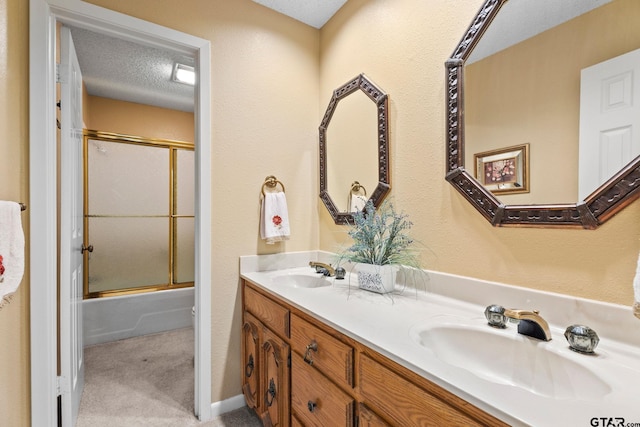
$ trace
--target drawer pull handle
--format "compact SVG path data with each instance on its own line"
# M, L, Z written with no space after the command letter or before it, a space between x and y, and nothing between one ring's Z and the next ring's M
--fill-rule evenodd
M266 391L265 396L265 404L266 402L267 407L271 407L276 396L276 387L273 378L271 378L269 383L269 387Z
M254 359L252 354L250 355L249 356L249 361L247 364L245 368L245 373L246 377L251 377L252 374L254 370Z
M312 401L308 401L307 407L308 407L309 412L314 412L317 406L317 404L316 403Z
M308 345L306 347L305 356L304 354L303 360L310 365L314 364L313 363L313 359L311 355L311 352L317 352L318 348L317 342L315 340L311 340L313 341Z

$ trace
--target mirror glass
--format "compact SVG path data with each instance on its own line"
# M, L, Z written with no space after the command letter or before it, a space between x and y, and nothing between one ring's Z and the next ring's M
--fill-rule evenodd
M320 135L320 196L336 223L341 224L352 223L353 213L363 208L367 200L371 199L375 206L379 205L389 190L388 161L388 144L387 95L370 81L367 77L361 74L334 91L319 129Z
M327 189L339 212L353 212L357 210L361 210L368 197L369 192L373 190L377 184L377 129L376 106L362 91L356 91L338 102L334 113L327 130L326 144L327 148ZM360 184L359 188L351 188L355 182Z
M619 173L633 173L640 158L640 28L640 2L632 0L607 0L593 1L571 0L487 0L447 65L449 89L449 181L456 186L451 172L463 173L469 182L458 181L458 187L472 203L496 225L515 224L566 225L573 224L592 229L614 213L616 200L609 200L606 216L595 205L596 199L620 183ZM487 182L487 170L498 164L515 164L518 160L499 153L516 153L521 146L527 146L526 163L510 172L520 177L513 186ZM636 183L616 196L627 205L638 193ZM505 217L505 211L514 211L511 218ZM531 215L524 210L537 211ZM556 212L549 217L549 209Z

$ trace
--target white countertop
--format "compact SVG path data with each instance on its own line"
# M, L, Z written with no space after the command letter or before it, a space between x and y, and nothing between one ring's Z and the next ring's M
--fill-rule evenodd
M299 309L310 314L348 336L364 344L511 425L553 426L590 426L592 418L615 418L624 418L624 423L640 423L640 399L637 391L640 384L640 324L628 307L526 289L426 270L427 279L418 286L420 290L409 288L385 295L359 290L355 279L341 281L330 278L332 286L313 288L298 288L275 281L274 276L290 273L309 274L309 260L330 261L330 254L322 252L297 252L299 253L240 257L241 276ZM571 396L571 380L580 374L580 370L565 373L561 391L543 395L503 382L493 381L476 372L447 363L410 337L416 327L440 323L467 325L470 329L485 328L494 333L512 334L525 345L541 346L594 374L610 387L610 391L602 395L597 391L582 390L583 400ZM519 335L513 325L501 331L488 327L483 311L488 304L499 304L508 308L537 309L550 325L553 339L546 342ZM595 355L583 355L570 350L563 334L566 327L575 323L585 324L595 329L601 339Z

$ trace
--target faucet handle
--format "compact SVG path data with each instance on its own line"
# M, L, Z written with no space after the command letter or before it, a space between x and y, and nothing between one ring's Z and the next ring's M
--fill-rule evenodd
M489 325L493 327L500 328L506 328L506 318L504 314L505 310L503 306L497 305L490 305L486 307L486 308L484 313Z
M580 325L570 325L565 331L564 335L568 342L571 350L581 353L592 354L599 343L599 338L596 332L588 326Z

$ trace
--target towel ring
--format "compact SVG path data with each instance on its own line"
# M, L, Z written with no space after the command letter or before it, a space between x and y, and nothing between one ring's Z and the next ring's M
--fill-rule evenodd
M262 186L261 191L262 195L265 196L265 186L269 187L270 188L275 188L279 183L282 188L283 192L286 192L285 187L282 182L278 180L275 176L271 175L265 178L265 181Z
M364 186L361 185L358 181L354 181L351 186L351 193L356 193L361 191L361 189L366 197L367 193L367 192Z

